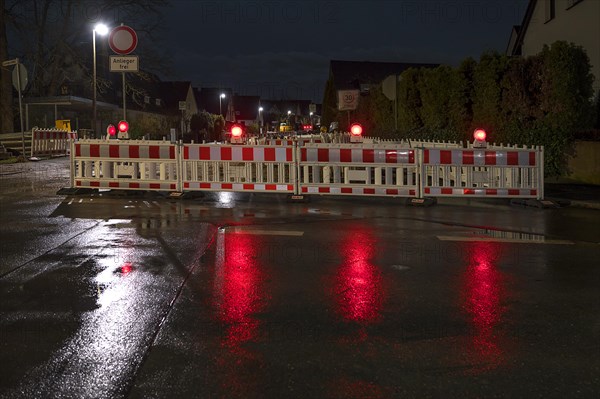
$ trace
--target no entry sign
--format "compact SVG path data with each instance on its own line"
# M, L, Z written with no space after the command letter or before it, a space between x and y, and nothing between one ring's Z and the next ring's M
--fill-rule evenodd
M138 42L137 35L135 31L129 26L122 25L115 28L111 30L109 37L109 46L114 52L118 54L125 55L130 53L135 50Z

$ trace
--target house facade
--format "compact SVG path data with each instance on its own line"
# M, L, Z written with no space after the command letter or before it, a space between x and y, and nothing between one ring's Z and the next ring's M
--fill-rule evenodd
M594 91L598 97L600 90L600 1L596 0L530 0L521 26L514 28L507 49L507 55L515 55L528 56L537 54L542 50L544 45L550 45L554 42L560 40L573 43L584 48L590 60L594 77Z

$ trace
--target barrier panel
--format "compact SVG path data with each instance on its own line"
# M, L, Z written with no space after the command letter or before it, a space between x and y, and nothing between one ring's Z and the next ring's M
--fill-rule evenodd
M415 150L401 148L397 145L386 145L322 144L318 145L313 144L300 148L299 179L300 194L362 195L415 197L418 193L419 171L415 155Z
M184 191L237 191L294 193L296 189L296 163L293 146L252 146L205 144L185 144L183 148L182 165L182 187Z
M179 150L176 145L168 142L152 141L127 141L84 140L72 143L71 167L72 187L79 188L100 188L134 190L180 191Z
M530 198L543 199L543 148L527 149L508 149L504 150L490 149L446 149L422 149L423 158L420 162L422 179L420 197L436 197L441 196L464 197L489 197Z
M70 148L70 140L77 140L77 132L69 132L65 130L51 129L33 129L32 131L31 157L38 156L63 156L67 155Z
M71 188L99 188L135 190L153 190L178 192L203 191L275 192L299 195L319 194L324 195L385 196L421 198L430 197L479 197L544 199L543 148L428 148L408 148L407 143L393 144L373 144L311 143L300 145L296 140L290 145L260 145L186 144L155 141L129 141L84 140L71 143Z

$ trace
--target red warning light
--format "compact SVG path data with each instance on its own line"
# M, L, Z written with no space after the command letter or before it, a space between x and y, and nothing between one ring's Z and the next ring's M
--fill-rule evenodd
M117 133L115 126L111 124L110 123L107 127L106 131L109 136L113 136L116 135L116 131Z
M118 123L118 128L119 132L120 132L124 133L128 131L129 125L127 121L126 121L123 120Z
M236 125L234 125L231 130L231 134L233 138L234 137L238 138L242 136L243 132L242 128L240 126Z
M126 275L132 272L134 269L133 265L129 262L125 262L118 270L122 275Z
M351 135L356 136L361 136L363 130L361 125L357 123L356 123L351 126L350 131Z
M476 129L474 132L474 139L478 141L485 141L486 139L487 134L486 134L485 130L481 129Z

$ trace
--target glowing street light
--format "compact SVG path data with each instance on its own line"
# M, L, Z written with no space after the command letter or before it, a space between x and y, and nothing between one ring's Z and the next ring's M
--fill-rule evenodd
M226 97L225 93L221 93L219 98L220 110L220 114L222 117L222 99Z
M96 134L97 105L97 73L96 50L96 34L103 36L108 33L108 28L105 24L99 23L93 28L93 102L92 106L93 110L92 125L92 129L94 132L94 137Z

